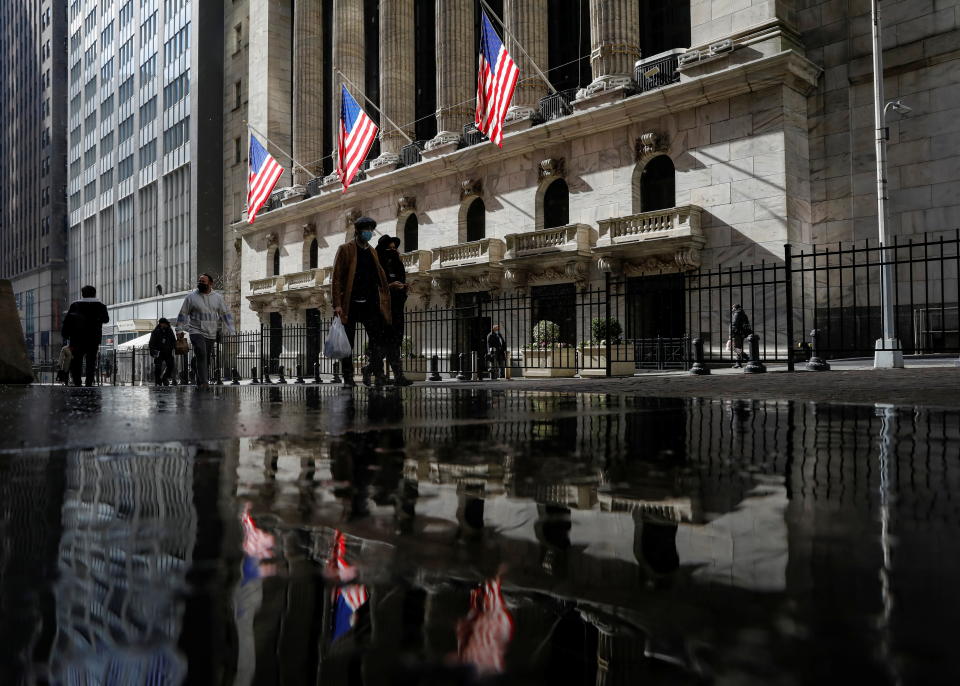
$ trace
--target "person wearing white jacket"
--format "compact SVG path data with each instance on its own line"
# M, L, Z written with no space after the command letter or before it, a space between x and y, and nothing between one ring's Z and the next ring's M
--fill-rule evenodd
M196 382L198 388L206 388L209 384L209 368L211 356L222 326L229 333L234 333L232 317L221 295L213 291L213 278L205 273L199 276L196 290L186 296L177 319L177 330L186 332L189 336L196 362Z

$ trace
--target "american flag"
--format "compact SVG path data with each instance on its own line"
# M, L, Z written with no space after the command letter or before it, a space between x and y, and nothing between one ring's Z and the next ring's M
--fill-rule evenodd
M502 147L503 133L503 124L518 78L519 70L498 36L485 12L482 12L481 43L479 58L477 101L475 120L478 130L487 135L492 142Z
M480 675L503 673L505 652L514 634L514 620L506 605L502 594L500 577L487 580L481 587L471 591L470 609L466 617L460 620L457 625L458 653L461 662L472 664Z
M284 170L259 142L255 136L251 135L249 157L250 171L249 175L247 204L248 210L248 223L254 223L256 215L269 198L272 191Z
M378 128L360 107L342 84L342 99L340 123L338 138L338 165L336 170L341 180L345 193L370 149L377 135Z
M335 587L333 594L333 603L334 609L331 641L335 641L346 633L355 625L358 611L367 601L369 597L367 586L360 584L348 584ZM339 580L344 581L351 580L356 577L356 569L346 561L345 556L346 547L344 536L340 531L336 531L329 566Z

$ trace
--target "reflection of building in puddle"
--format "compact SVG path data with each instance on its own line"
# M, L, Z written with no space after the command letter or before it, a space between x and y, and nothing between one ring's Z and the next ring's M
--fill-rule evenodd
M179 444L131 445L76 451L67 458L67 484L63 507L63 532L59 552L60 577L55 586L57 634L51 658L51 669L57 683L122 683L179 684L186 675L186 663L177 650L183 615L182 595L196 537L197 517L193 503L193 469L196 450Z

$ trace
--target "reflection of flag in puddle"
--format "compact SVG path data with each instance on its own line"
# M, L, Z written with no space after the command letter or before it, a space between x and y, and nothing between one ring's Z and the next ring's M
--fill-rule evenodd
M368 601L368 595L367 586L360 584L345 584L334 589L333 596L333 621L331 641L335 641L348 632L356 623L358 610ZM345 554L346 546L344 536L340 531L336 531L329 567L339 581L350 581L356 577L356 569L346 561Z
M273 548L275 544L275 537L271 534L265 532L257 527L250 513L251 506L247 502L241 517L242 534L243 538L242 545L244 554L241 585L258 578L272 575L274 571L273 565L261 565L262 561L273 557Z
M514 634L514 620L506 606L501 590L501 582L499 577L487 581L471 593L470 610L465 618L459 621L457 626L458 652L461 661L474 666L481 675L503 672L505 651Z

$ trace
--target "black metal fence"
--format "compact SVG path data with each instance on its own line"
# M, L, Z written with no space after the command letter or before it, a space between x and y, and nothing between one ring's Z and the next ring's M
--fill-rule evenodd
M582 289L572 283L532 287L521 292L502 294L479 292L454 294L448 304L407 311L399 344L404 372L413 379L478 379L493 373L532 377L631 375L641 370L686 369L692 364L693 339L702 340L705 363L732 363L734 354L729 345L731 306L741 303L758 338L760 360L792 364L810 355L811 330L818 329L817 353L828 358L872 356L881 331L880 275L883 268L894 270L892 298L897 331L905 354L960 354L960 279L960 229L948 235L910 239L883 247L869 241L797 251L787 244L783 260L634 278L607 278ZM337 362L322 355L323 343L329 333L330 319L307 325L294 325L243 332L222 338L215 353L213 380L232 381L234 370L241 379L272 380L331 380L341 371ZM106 383L152 383L153 361L145 351L111 352ZM495 323L499 325L507 346L506 358L498 360L490 355L487 337ZM358 326L354 349L354 366L357 371L367 362L368 343L365 332ZM192 382L192 364L178 356L178 379Z

